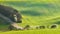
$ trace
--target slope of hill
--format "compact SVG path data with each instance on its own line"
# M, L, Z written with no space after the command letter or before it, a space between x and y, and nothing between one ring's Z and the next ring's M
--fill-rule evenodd
M0 4L1 4L13 7L14 8L21 12L21 13L23 17L22 21L23 19L23 23L21 24L17 24L22 26L23 26L23 27L28 24L33 26L40 25L47 25L47 26L52 24L60 24L60 3L59 5L60 2L58 1L50 1L52 2L44 1L39 2L35 1L17 1L13 2L9 1L7 2L6 0L5 2L1 2ZM59 25L59 26L60 26L60 25Z

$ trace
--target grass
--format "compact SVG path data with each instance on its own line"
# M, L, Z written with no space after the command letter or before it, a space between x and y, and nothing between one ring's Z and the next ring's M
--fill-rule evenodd
M31 30L19 31L12 31L1 33L2 34L59 34L59 32L60 30L54 30L48 29L50 30L47 29L43 30L45 29L41 30Z
M11 2L13 1L10 1L6 2L8 1L2 2L0 2L0 4L7 5L7 6L11 6L16 9L20 12L21 12L23 19L22 18L23 22L21 24L17 24L23 27L28 24L32 26L42 25L46 25L47 26L53 24L58 24L59 28L57 29L44 29L34 30L30 30L16 31L12 31L2 32L1 33L0 31L0 33L1 34L59 34L60 32L59 33L60 29L60 6L59 2L60 4L59 0L54 0L56 1L51 0L47 1L49 0L41 1L36 0L38 1L15 1ZM7 29L5 28L9 26L6 25L0 25L0 30L1 31L2 28L3 29ZM0 22L4 22L2 21L0 21Z

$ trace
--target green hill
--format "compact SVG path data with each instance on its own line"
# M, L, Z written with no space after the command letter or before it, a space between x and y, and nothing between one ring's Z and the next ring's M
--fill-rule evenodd
M23 23L22 24L17 24L23 26L23 27L28 24L32 26L37 26L37 25L47 25L47 26L52 24L58 24L60 26L60 2L59 1L51 1L50 3L49 1L41 1L41 2L37 2L37 1L14 1L13 3L12 1L8 1L9 2L5 1L5 2L0 2L0 4L7 5L7 6L10 6L18 10L19 12L21 12L23 18L22 20L23 20ZM45 31L42 31L43 34L44 34L43 32L45 32ZM25 31L24 31L25 34L26 34L27 32L25 33ZM4 26L3 27L1 26L2 29ZM10 32L7 32L7 33L10 33ZM34 34L33 32L32 34ZM31 31L28 31L31 32ZM5 28L7 28L5 27ZM17 34L17 32L16 33ZM34 30L35 31L35 30ZM49 31L49 30L48 30ZM18 31L19 32L19 31ZM37 32L37 31L36 32ZM41 31L40 31L41 32ZM51 31L52 32L52 31ZM55 31L54 31L55 32ZM11 33L12 33L12 32ZM19 33L18 33L19 34ZM39 33L38 33L39 34Z

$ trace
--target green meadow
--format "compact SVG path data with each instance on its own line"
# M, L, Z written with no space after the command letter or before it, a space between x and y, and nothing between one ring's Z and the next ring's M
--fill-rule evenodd
M50 29L46 27L45 29L38 29L28 30L24 30L20 31L22 30L17 31L13 30L14 31L7 31L3 32L2 30L6 30L8 26L8 25L1 24L0 27L0 34L60 34L60 1L57 0L53 1L54 0L48 1L49 0L44 1L40 1L36 0L37 1L0 1L0 4L12 7L18 10L21 14L23 18L22 19L23 22L18 24L19 25L23 27L25 27L27 25L33 26L42 25L49 26L53 24L58 24L58 28L54 29ZM4 19L1 20L0 18L1 22L6 22L2 20Z

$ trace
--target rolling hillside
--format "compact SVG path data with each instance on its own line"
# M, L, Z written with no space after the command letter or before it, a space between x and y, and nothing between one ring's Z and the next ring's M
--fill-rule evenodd
M58 24L60 26L60 2L59 1L40 1L39 3L38 1L8 1L9 2L5 1L5 2L0 2L0 4L2 4L2 5L10 6L16 9L21 13L23 18L22 20L24 21L21 24L18 24L18 25L21 25L23 28L25 25L37 26L37 25L47 25L47 26L52 24ZM52 32L51 30L50 31L48 29L47 32L46 32L47 34L49 33L47 33L49 31L49 32ZM39 34L39 30L36 30L37 33ZM45 34L43 32L45 32L43 29L42 34ZM4 26L1 26L0 28L4 28ZM25 33L25 30L24 33L26 34L27 32ZM9 34L10 32L7 32ZM34 29L33 31L35 31ZM31 32L30 30L29 32ZM21 33L22 31L20 32ZM34 33L31 33L34 34ZM54 30L53 30L55 32ZM17 32L16 33L17 34ZM6 28L6 27L5 27ZM60 27L59 28L60 28ZM58 30L59 31L59 30ZM18 31L19 32L19 31ZM38 31L38 32L37 31ZM41 31L40 31L41 32ZM56 31L57 32L57 31ZM11 32L12 33L12 32ZM2 34L3 34L3 33ZM14 33L15 34L15 33ZM19 34L19 33L18 33ZM51 34L52 34L52 33ZM59 34L59 33L58 33Z

